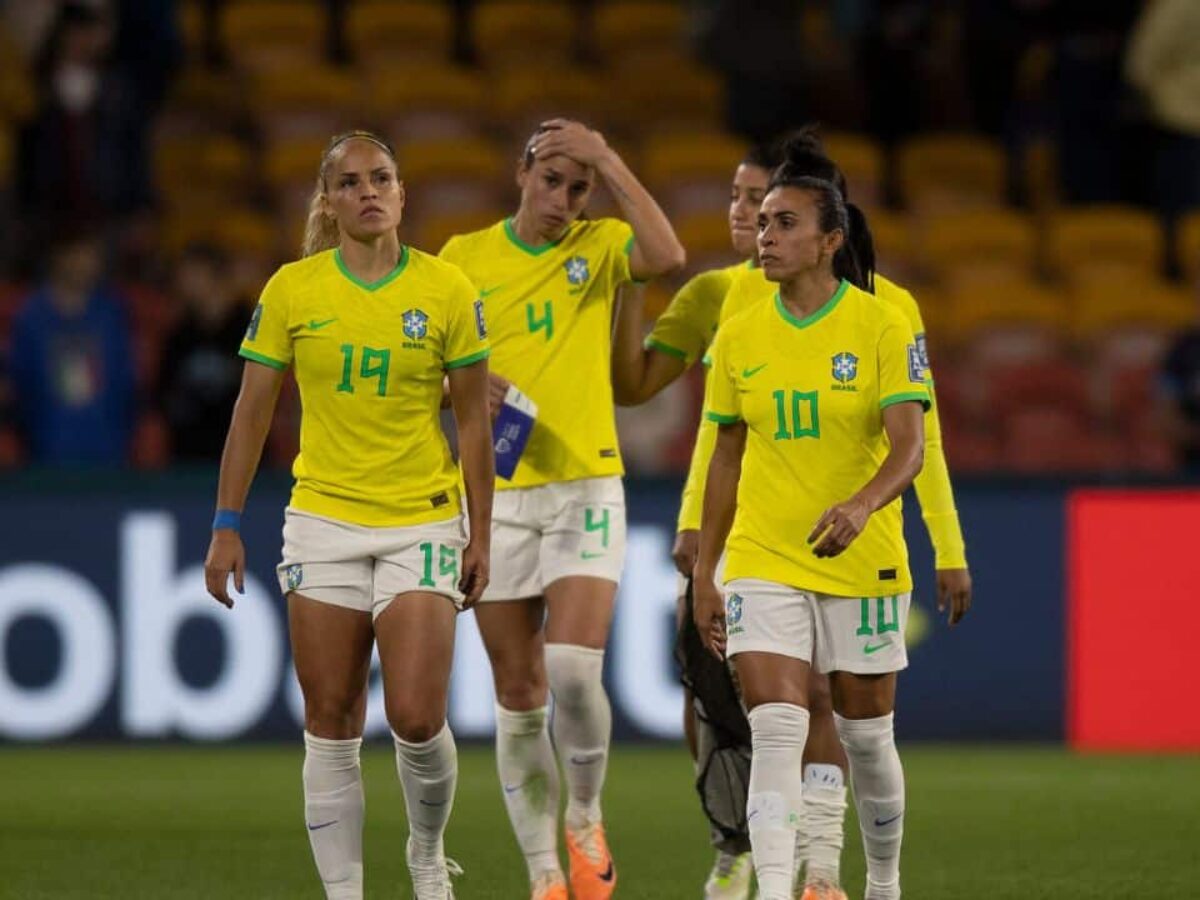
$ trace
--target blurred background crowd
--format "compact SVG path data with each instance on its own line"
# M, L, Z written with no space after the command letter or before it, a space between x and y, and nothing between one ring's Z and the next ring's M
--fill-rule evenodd
M451 234L492 223L515 209L514 169L520 148L538 120L568 114L600 129L663 203L689 252L688 272L647 289L655 313L689 274L733 262L725 217L729 181L747 143L814 120L871 223L884 273L913 290L925 315L950 466L959 472L1077 474L1200 472L1200 3L1193 0L739 0L554 2L550 0L9 0L0 3L0 226L9 237L0 243L0 467L79 465L156 467L217 461L241 376L237 347L258 291L276 265L295 258L321 151L332 132L372 126L394 141L407 191L405 241L434 253ZM620 412L621 438L631 472L670 474L686 469L701 397L697 372L645 407ZM292 387L285 394L266 452L271 465L289 465L297 444L298 400ZM602 216L616 207L600 190L589 212Z

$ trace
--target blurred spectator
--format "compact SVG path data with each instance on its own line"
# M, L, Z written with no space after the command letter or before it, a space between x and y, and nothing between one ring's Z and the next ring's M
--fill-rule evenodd
M183 307L183 316L164 344L155 397L169 431L173 458L180 461L217 461L220 457L241 378L242 364L237 352L249 319L230 284L228 259L219 248L198 243L185 249L176 271L175 292Z
M120 464L127 458L134 410L134 377L131 345L121 301L102 285L102 255L99 241L93 234L64 235L50 250L48 276L44 285L28 298L14 319L11 346L12 380L18 423L25 437L31 462L50 464L77 463Z
M1164 394L1166 418L1169 433L1178 449L1181 462L1188 473L1200 477L1200 321L1195 325L1178 336L1164 358L1160 381Z
M15 185L18 214L25 227L26 254L30 257L51 234L76 221L104 222L147 206L152 200L149 163L144 144L154 109L146 101L162 92L162 77L145 87L152 79L145 67L136 70L136 78L127 76L112 61L113 23L103 5L69 0L63 4L33 64L38 99L38 110L19 133Z
M1153 201L1169 222L1188 209L1200 207L1200 3L1195 0L1151 0L1133 29L1126 61L1126 74L1130 82L1143 96L1154 131L1151 136Z

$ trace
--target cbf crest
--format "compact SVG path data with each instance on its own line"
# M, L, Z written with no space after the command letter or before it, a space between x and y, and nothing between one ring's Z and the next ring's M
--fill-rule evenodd
M585 257L577 255L567 260L564 265L569 283L574 287L581 287L590 279L590 273L588 261Z
M855 354L844 351L832 356L832 376L837 383L832 387L837 390L843 390L852 391L857 389L850 383L857 378L859 358Z
M285 571L288 590L291 591L298 589L302 583L303 579L303 574L302 565L298 563L287 566Z
M428 315L419 309L411 309L402 313L403 334L412 341L419 341L425 339L428 329Z
M726 603L726 613L727 625L732 628L738 625L741 621L743 610L743 599L738 593L731 593L728 597Z

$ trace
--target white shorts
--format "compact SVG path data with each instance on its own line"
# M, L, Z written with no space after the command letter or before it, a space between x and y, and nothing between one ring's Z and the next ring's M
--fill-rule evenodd
M491 558L491 579L481 601L499 601L541 596L548 584L566 576L592 576L619 583L626 547L626 521L623 483L619 477L611 476L497 491L494 498Z
M462 517L405 527L371 527L356 525L290 508L285 511L282 559L276 570L281 590L285 595L293 590L311 599L366 612L377 618L397 595L417 591L446 595L460 609L463 597L458 590L461 558L466 539Z
M773 582L754 579L736 579L725 585L728 656L755 651L774 653L810 661L820 673L843 671L858 674L883 674L905 669L908 663L904 637L912 593L872 598L837 597L798 589Z

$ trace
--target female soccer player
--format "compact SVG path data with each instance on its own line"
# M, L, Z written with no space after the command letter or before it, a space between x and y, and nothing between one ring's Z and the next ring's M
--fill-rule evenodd
M924 369L911 328L901 314L848 282L857 266L844 247L851 223L840 190L831 182L799 175L786 162L773 176L759 216L758 254L767 278L780 286L774 302L757 304L724 324L714 344L705 415L720 426L707 480L695 582L695 622L712 651L732 658L749 714L753 747L747 818L760 894L766 900L792 897L796 833L801 826L802 756L808 730L809 664L830 675L835 721L849 759L868 859L868 900L899 898L899 850L903 813L903 778L891 731L897 671L907 665L903 637L911 590L898 497L922 468L923 410L929 406ZM713 581L724 548L727 602Z
M618 403L643 403L681 374L707 347L719 324L756 303L771 301L776 289L757 264L754 222L772 170L787 156L793 173L831 180L847 198L845 176L827 156L813 130L804 127L774 146L753 147L735 173L729 213L733 246L749 262L699 275L686 285L656 322L643 350L640 297L623 297L614 350L613 387ZM847 763L834 724L827 677L810 670L809 696L810 728L805 754L805 827L798 853L808 884L803 900L838 900L845 897L838 887L845 802L844 773ZM971 605L971 581L943 448L937 410L931 408L925 418L925 466L914 483L937 559L938 605L955 625ZM674 557L682 575L689 576L695 563L705 480L718 426L702 417L681 505ZM846 208L858 227L851 227L851 249L859 264L861 278L879 299L899 309L910 323L928 375L923 321L912 294L874 271L874 250L865 218L850 204ZM737 854L745 839L713 835L718 853L704 890L708 900L746 900L750 893L748 859ZM689 698L684 720L695 757L693 730L703 739L708 726L695 716ZM728 286L722 299L703 289L719 278ZM692 629L690 620L681 622L681 628Z
M442 838L452 805L457 769L455 743L445 721L456 612L475 603L488 583L493 464L487 405L487 336L477 293L458 268L401 244L398 233L405 197L392 150L382 139L362 131L335 137L322 157L305 239L304 259L281 267L265 287L239 352L247 361L221 464L217 508L206 566L207 590L230 608L227 577L241 590L245 563L239 531L240 514L263 446L284 372L291 365L300 388L303 410L299 455L293 468L296 481L284 523L280 585L287 598L292 650L305 705L304 814L316 864L328 898L362 898L362 827L364 806L359 760L372 641L379 647L387 711L410 825L407 859L417 898L451 898ZM459 478L438 420L443 379L446 375L459 434L470 532L465 534Z
M512 385L537 404L536 423L511 480L497 481L494 538L497 562L493 580L476 613L493 670L497 700L497 761L508 814L529 869L532 897L566 900L566 889L556 850L558 775L547 726L547 687L555 698L554 740L567 780L566 832L572 896L581 900L610 897L617 879L602 825L600 799L608 753L612 716L600 677L625 545L625 509L610 376L610 333L614 292L620 283L662 274L684 265L684 251L661 209L599 133L570 120L544 122L528 143L516 173L522 197L516 215L482 231L451 238L441 256L461 266L485 300L493 348L492 406L495 411ZM597 177L604 181L627 220L585 220L582 215Z

